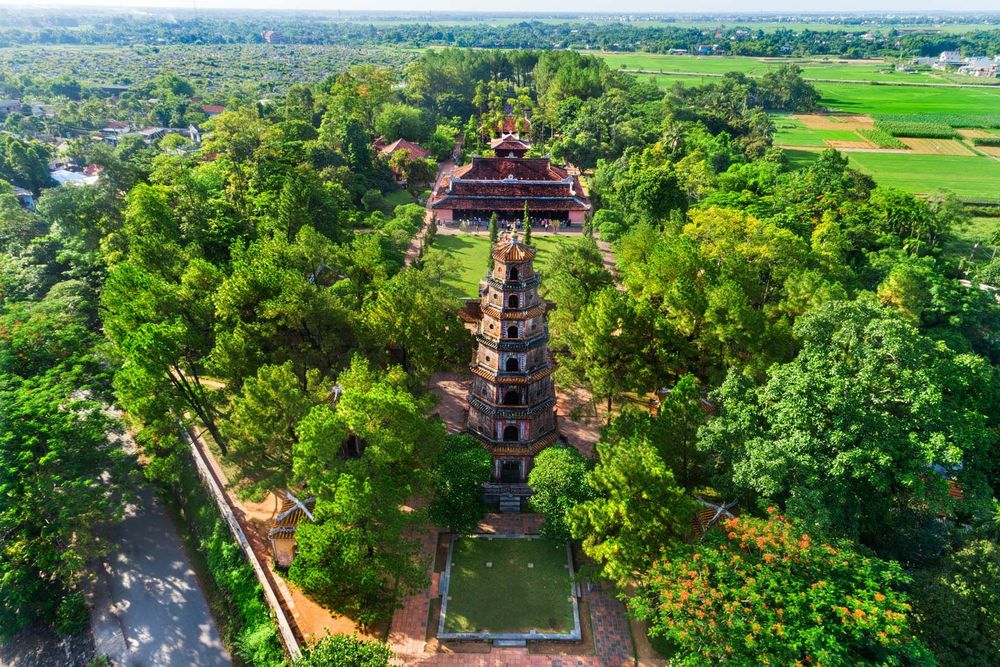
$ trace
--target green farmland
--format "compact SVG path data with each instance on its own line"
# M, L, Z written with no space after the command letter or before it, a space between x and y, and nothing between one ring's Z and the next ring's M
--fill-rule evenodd
M865 62L825 59L757 58L737 56L676 56L661 54L632 52L628 53L600 53L610 67L657 72L677 72L720 75L732 71L736 71L759 76L783 64L794 63L800 65L806 78L868 81L920 83L946 81L940 75L928 73L903 73L893 71L895 65L883 61Z
M958 156L903 153L851 152L848 155L853 167L873 177L878 184L897 188L911 192L925 194L941 191L949 191L965 199L994 198L1000 195L1000 161L982 156ZM800 168L809 164L819 153L806 150L788 150L785 154L793 168Z

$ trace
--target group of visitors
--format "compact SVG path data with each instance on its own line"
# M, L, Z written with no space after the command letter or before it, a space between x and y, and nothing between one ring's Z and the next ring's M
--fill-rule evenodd
M571 229L571 222L568 220L554 220L550 218L546 218L540 219L530 218L530 223L534 229L537 227L546 232L555 230L557 233L559 229ZM489 226L489 220L478 216L475 216L464 221L468 229L476 232L488 230ZM499 231L519 231L523 223L521 219L513 220L505 220L498 220L497 225Z

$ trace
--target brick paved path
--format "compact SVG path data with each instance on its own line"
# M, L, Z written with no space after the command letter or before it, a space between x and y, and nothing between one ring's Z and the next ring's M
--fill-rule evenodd
M396 656L396 663L402 665L484 667L630 667L635 664L628 624L624 608L611 591L595 586L590 591L586 585L582 586L584 599L589 607L594 638L595 654L586 656L529 654L527 648L494 648L488 653L443 653L425 652L425 634L431 599L438 597L439 575L433 572L433 563L438 537L437 531L431 531L422 537L423 554L427 561L431 584L427 589L405 599L403 606L394 613L390 629L389 642ZM530 514L488 514L477 531L487 533L536 533L541 524L541 516Z

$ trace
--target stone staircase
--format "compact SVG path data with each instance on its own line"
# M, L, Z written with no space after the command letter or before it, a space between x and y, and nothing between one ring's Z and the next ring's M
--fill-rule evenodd
M520 497L509 493L504 493L500 495L499 502L500 513L519 513L521 510L521 501Z

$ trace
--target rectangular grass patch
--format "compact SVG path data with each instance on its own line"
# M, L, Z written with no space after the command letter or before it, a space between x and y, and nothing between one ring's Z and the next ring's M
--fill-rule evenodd
M454 538L442 591L444 600L438 638L472 638L495 639L521 638L579 639L580 631L578 607L573 592L572 572L567 547L541 539L516 536L467 536Z

